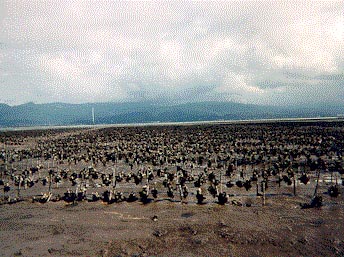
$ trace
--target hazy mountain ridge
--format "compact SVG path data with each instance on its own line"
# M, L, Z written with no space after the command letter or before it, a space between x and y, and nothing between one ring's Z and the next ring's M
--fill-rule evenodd
M16 106L11 106L4 104L0 104L0 127L19 126L60 125L67 125L92 124L92 107L95 111L95 119L97 124L126 123L165 122L180 122L210 120L227 120L250 119L279 118L298 118L336 116L339 114L344 114L344 106L326 105L321 105L308 107L300 106L286 107L270 106L266 106L228 102L202 102L173 105L166 105L149 102L117 103L106 102L108 103L97 103L75 104L58 103L40 104L29 103Z

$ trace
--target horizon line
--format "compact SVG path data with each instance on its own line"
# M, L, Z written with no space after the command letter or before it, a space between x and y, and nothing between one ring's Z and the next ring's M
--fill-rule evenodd
M181 126L204 125L235 125L255 123L259 124L262 123L275 123L304 122L316 122L320 121L325 122L344 121L344 116L330 116L328 117L319 117L297 118L290 118L268 119L255 119L233 120L219 120L197 121L171 122L163 122L157 121L153 122L133 123L123 123L101 124L96 124L92 125L88 124L70 125L50 125L15 127L0 127L0 132L15 131L41 130L47 130L51 129L54 130L70 128L70 129L77 128L83 129L92 128L98 129L116 127L136 127L159 126Z

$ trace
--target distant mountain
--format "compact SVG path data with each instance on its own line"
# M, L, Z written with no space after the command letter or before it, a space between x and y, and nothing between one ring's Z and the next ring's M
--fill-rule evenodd
M38 104L29 103L11 107L5 104L0 104L0 127L7 127L51 125L85 125L92 124L92 107L95 111L96 124L164 122L208 121L221 120L284 118L298 118L317 117L336 116L344 113L344 106L327 105L286 107L266 106L228 102L206 102L190 103L175 105L165 105L160 103L146 102L124 103L115 103L110 102L106 103L71 104L61 103Z

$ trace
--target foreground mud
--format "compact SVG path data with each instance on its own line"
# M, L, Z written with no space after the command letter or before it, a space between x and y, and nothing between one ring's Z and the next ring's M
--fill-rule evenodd
M326 205L319 209L300 209L299 204L307 200L299 197L285 197L268 197L266 207L259 206L245 207L230 205L221 206L214 203L205 205L187 204L165 201L155 202L145 205L139 202L107 205L100 202L94 203L81 202L75 206L67 205L63 202L41 204L37 203L23 202L12 205L2 205L0 214L1 230L0 236L1 256L160 256L321 256L344 256L344 250L343 220L344 212L343 198L338 198L335 202L328 199ZM157 221L152 220L153 215L157 215Z

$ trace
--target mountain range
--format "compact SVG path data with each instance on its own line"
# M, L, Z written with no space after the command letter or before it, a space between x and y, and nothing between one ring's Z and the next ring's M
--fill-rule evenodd
M344 106L327 104L308 106L269 106L237 103L233 102L201 102L172 105L150 102L138 102L116 103L112 102L100 103L71 104L63 103L58 103L36 104L32 102L15 106L11 106L4 104L0 104L0 127L40 126L45 125L55 126L58 125L90 125L93 123L92 118L92 108L94 108L95 118L95 124L147 123L156 122L179 122L229 120L262 119L295 118L332 117L344 114Z

